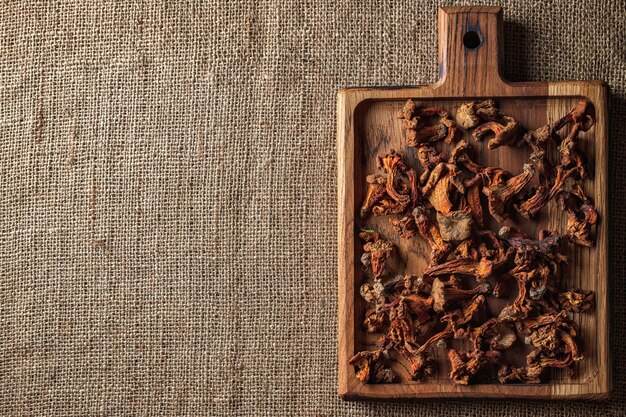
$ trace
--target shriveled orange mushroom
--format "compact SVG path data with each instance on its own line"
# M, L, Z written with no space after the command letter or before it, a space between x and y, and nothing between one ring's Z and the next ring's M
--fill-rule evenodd
M425 108L421 106L409 99L405 104L402 110L397 113L397 118L401 119L407 136L407 145L413 147L418 147L425 143L436 142L443 139L449 144L456 138L457 130L456 123L450 118L446 110L440 107ZM429 122L430 119L434 119L434 122Z
M586 100L581 100L568 114L554 123L553 130L558 131L568 124L570 127L570 131L560 144L559 149L561 156L561 164L566 168L574 168L578 174L580 178L584 178L588 175L583 156L579 150L577 145L579 132L586 132L595 124L595 110L592 104Z
M545 125L533 131L527 132L523 137L524 141L528 144L531 150L530 160L532 161L537 169L539 176L540 185L546 188L550 188L550 182L552 178L552 167L547 157L547 148L549 141L553 136L553 132L550 125Z
M519 144L519 140L518 135L520 127L516 119L510 116L502 116L503 123L492 121L487 122L479 126L473 131L472 135L476 140L480 140L487 134L492 133L495 135L488 143L488 148L491 150L495 149L503 145L514 146Z
M467 259L455 259L436 265L426 268L423 273L425 277L443 277L453 275L468 276L473 277L479 281L483 281L490 277L493 271L493 261L484 258L479 260Z
M384 171L385 175L370 175L365 179L368 183L368 188L365 199L359 213L362 218L366 217L371 210L374 215L378 216L402 213L405 209L411 209L417 202L419 198L419 188L417 182L417 173L405 163L403 156L391 149L391 152L382 157L378 158L379 169Z
M587 311L593 308L594 302L594 292L586 290L576 290L572 289L558 294L557 298L561 309L578 313Z
M464 187L458 177L460 173L456 165L452 164L440 163L432 170L428 180L422 189L423 196L427 198L436 211L447 215L453 210L454 205L451 199L451 194L455 189L464 194Z
M499 363L501 360L501 352L492 350L490 351L484 351L460 352L453 349L448 349L448 357L451 367L450 378L455 384L465 385L469 384L471 378L476 375L485 364L490 363Z
M444 260L451 250L451 245L443 241L438 227L429 219L427 210L420 206L418 206L413 211L413 215L420 235L430 244L432 252L431 253L431 264L435 265Z
M418 155L418 160L423 170L420 176L420 184L423 185L428 181L431 171L439 164L445 161L445 156L441 153L437 152L433 147L427 145L423 145L418 148L417 157Z
M483 193L487 196L489 211L494 218L500 222L503 222L508 217L506 213L506 206L513 196L517 195L530 181L534 174L534 168L529 164L525 164L523 168L524 172L516 176L511 176L511 174L499 168L488 168L483 171L485 182L483 189Z
M354 357L349 360L349 363L355 367L356 375L359 380L364 383L372 382L373 383L392 383L398 378L394 371L384 366L383 359L384 358L383 349L380 349L375 351L364 351L357 353Z
M387 261L394 253L394 247L392 243L382 238L379 233L371 230L364 230L359 233L360 238L366 241L363 247L364 251L364 255L362 258L362 262L365 268L371 266L371 268L374 278L380 279L384 271L385 265Z
M594 241L591 238L591 226L597 223L598 219L598 213L582 190L583 189L577 183L570 192L561 192L558 196L559 207L565 212L568 218L567 227L567 236L571 241L581 245L590 247L594 245Z
M479 312L485 304L485 296L481 294L473 297L471 300L463 304L461 308L445 312L441 319L441 321L448 324L448 328L452 329L455 333L463 326L468 324Z
M431 293L431 297L433 298L433 309L438 312L445 312L449 306L457 302L470 299L477 295L488 293L491 288L488 283L482 284L470 290L465 290L451 286L437 278L433 281Z

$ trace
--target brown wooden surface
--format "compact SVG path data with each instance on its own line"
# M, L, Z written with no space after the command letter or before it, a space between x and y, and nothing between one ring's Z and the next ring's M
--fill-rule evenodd
M439 57L440 81L431 86L399 88L347 88L338 94L338 152L339 346L339 395L346 399L386 399L442 397L556 398L605 399L612 388L609 346L607 230L607 126L606 87L601 81L510 83L502 79L499 70L502 53L502 13L500 7L447 7L439 10ZM574 378L555 370L546 383L537 385L482 383L466 386L455 385L447 378L448 368L443 349L435 352L439 365L437 374L420 382L409 381L401 362L393 366L401 377L401 384L360 384L347 360L358 351L371 348L376 339L364 332L361 326L365 305L357 291L366 277L358 262L362 249L355 232L358 226L375 226L397 245L399 254L390 266L394 271L419 273L429 260L430 248L420 239L400 240L390 227L386 218L359 219L357 213L366 189L365 176L376 171L375 156L393 149L403 152L415 165L415 150L406 147L404 134L395 114L409 98L431 105L443 106L453 114L461 102L482 97L495 98L504 112L513 115L527 128L534 129L563 116L583 97L589 99L596 108L596 125L581 136L581 145L595 170L593 180L584 180L584 191L592 197L601 219L596 228L596 248L570 247L565 286L596 291L596 307L593 313L574 314L575 321L579 324L585 347L585 359L579 363ZM526 149L502 147L490 152L484 143L473 142L481 162L519 173L530 152ZM506 221L533 235L538 228L565 231L566 216L553 203L543 209L535 226L514 218ZM462 38L469 29L480 33L482 42L478 48L467 49ZM525 352L521 351L516 359L524 361ZM496 231L498 223L491 224Z

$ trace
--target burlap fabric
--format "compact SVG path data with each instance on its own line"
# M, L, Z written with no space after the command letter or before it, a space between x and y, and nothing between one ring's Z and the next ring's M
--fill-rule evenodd
M429 401L409 404L347 403L337 399L336 180L335 118L337 89L351 85L429 84L436 80L436 2L412 1L280 1L140 2L2 2L0 14L0 415L94 416L159 415L320 415L581 416L622 415L626 403L625 286L626 150L626 11L623 1L505 2L506 76L511 80L605 79L613 90L610 105L611 238L614 318L615 398L608 402Z

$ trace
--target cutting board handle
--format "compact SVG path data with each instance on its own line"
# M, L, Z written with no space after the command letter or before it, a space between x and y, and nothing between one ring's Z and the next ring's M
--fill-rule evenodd
M468 6L466 7L443 7L439 9L438 19L439 33L439 73L440 79L436 87L451 96L471 95L484 96L497 89L507 82L501 77L500 72L503 50L502 17L502 8L497 6Z

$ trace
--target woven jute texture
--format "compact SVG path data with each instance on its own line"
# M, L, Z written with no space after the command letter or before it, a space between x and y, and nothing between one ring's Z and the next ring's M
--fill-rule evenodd
M506 62L505 75L511 80L605 79L612 89L610 108L611 238L614 333L614 399L608 402L425 401L414 403L345 403L337 397L336 91L344 86L427 84L436 81L436 1L217 1L198 2L1 2L0 18L0 416L258 415L387 416L584 416L623 415L626 404L626 269L624 265L626 217L626 8L623 1L504 2Z

